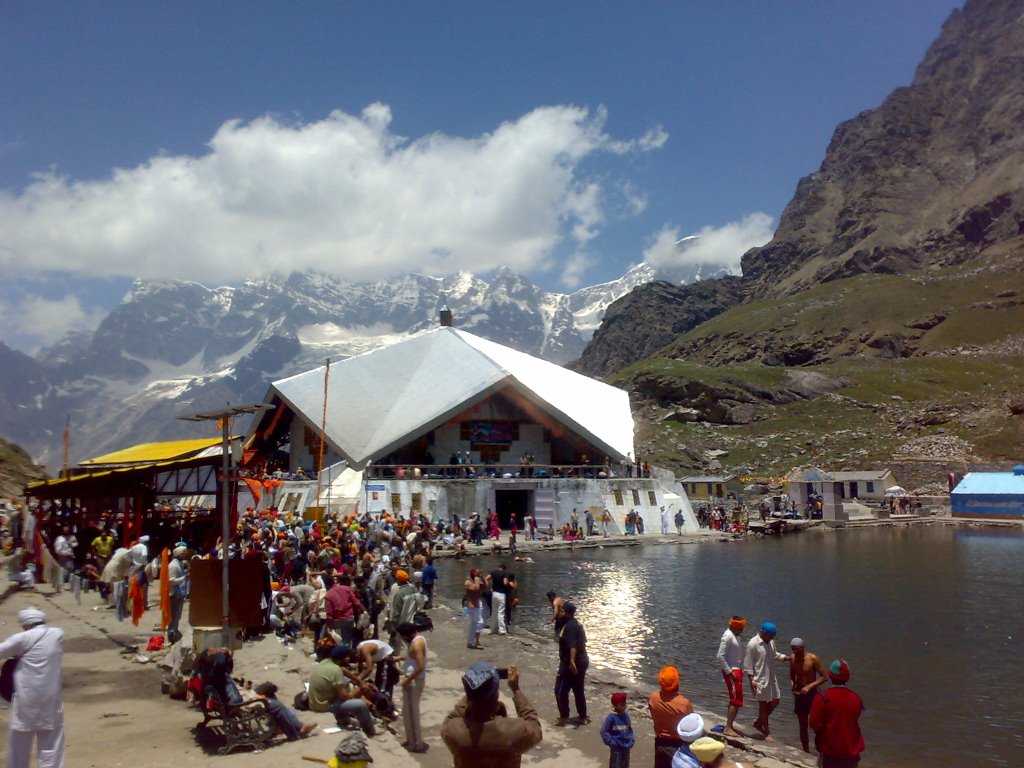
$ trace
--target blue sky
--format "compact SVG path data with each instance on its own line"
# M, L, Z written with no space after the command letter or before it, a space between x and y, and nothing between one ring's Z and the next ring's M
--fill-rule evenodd
M69 314L79 326L94 323L136 274L223 283L269 269L313 266L364 279L405 269L431 271L509 263L547 286L565 288L615 277L665 236L740 223L737 243L767 236L763 219L744 229L757 212L776 220L800 177L818 167L835 124L879 103L892 88L909 83L915 66L956 3L949 0L829 2L544 3L79 3L56 12L38 3L5 2L0 8L0 83L7 108L0 110L0 224L10 235L0 253L0 266L8 275L0 299L9 317L53 314ZM32 328L21 319L2 341L31 347Z

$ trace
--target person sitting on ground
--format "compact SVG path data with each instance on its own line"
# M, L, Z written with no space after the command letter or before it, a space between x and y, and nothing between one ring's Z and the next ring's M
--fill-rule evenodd
M655 738L655 753L654 768L670 768L676 751L683 745L677 730L680 721L694 711L691 702L679 692L679 672L675 666L665 666L659 673L659 690L652 693L648 702Z
M698 713L692 713L679 720L676 730L681 743L673 756L671 763L671 768L700 768L700 762L691 750L691 744L704 736L704 720Z
M373 719L368 706L362 698L359 690L350 683L342 669L353 653L350 645L342 643L332 647L329 657L320 662L314 667L309 680L308 702L310 710L314 712L332 712L339 726L346 726L351 718L355 718L367 736L375 736L375 729Z
M280 732L284 734L289 741L294 741L309 735L317 726L312 723L302 724L293 710L285 705L277 699L277 686L269 682L265 682L255 687L254 691L258 698L264 701L269 713L277 725Z
M448 715L442 725L441 736L452 755L455 768L520 768L522 754L542 741L542 727L536 711L520 688L518 670L514 666L508 668L507 681L512 694L517 717L509 718L505 705L499 699L500 677L498 670L491 663L481 661L473 664L462 678L465 695Z
M194 674L199 677L200 707L204 717L204 725L211 717L209 705L212 701L217 708L224 709L241 705L243 700L237 686L232 678L233 666L233 655L230 649L222 647L207 648L198 656L194 665Z
M701 768L724 768L725 764L725 760L724 755L725 747L724 743L712 737L704 736L693 742L690 746L690 751L697 760ZM734 762L733 765L739 765Z

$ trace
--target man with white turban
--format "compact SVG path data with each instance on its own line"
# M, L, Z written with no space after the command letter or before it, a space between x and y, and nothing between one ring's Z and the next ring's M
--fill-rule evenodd
M700 738L704 736L705 726L702 716L696 713L692 713L681 718L677 726L677 734L682 743L674 755L671 764L673 768L701 768L700 762L691 750L691 745Z
M188 551L186 544L180 543L174 549L168 567L168 574L170 605L171 615L167 630L167 639L172 644L177 642L181 637L179 625L187 595L187 571L183 561Z
M23 630L0 643L0 658L17 658L18 662L14 677L14 693L9 724L7 762L8 768L28 768L34 739L36 740L37 768L64 768L64 744L61 670L63 651L63 630L47 626L45 614L36 608L27 608L19 611L18 618Z

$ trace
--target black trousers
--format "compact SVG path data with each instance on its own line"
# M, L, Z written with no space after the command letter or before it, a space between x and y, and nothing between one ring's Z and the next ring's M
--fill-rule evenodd
M584 689L584 681L587 667L578 665L578 672L574 674L568 669L560 670L556 677L555 688L555 697L560 717L569 718L569 693L572 692L574 699L577 715L581 718L587 717L587 706Z

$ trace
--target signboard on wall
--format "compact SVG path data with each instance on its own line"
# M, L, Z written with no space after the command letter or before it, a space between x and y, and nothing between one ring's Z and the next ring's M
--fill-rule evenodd
M469 435L469 441L474 444L507 445L517 440L516 429L516 423L511 421L472 421L468 423Z

